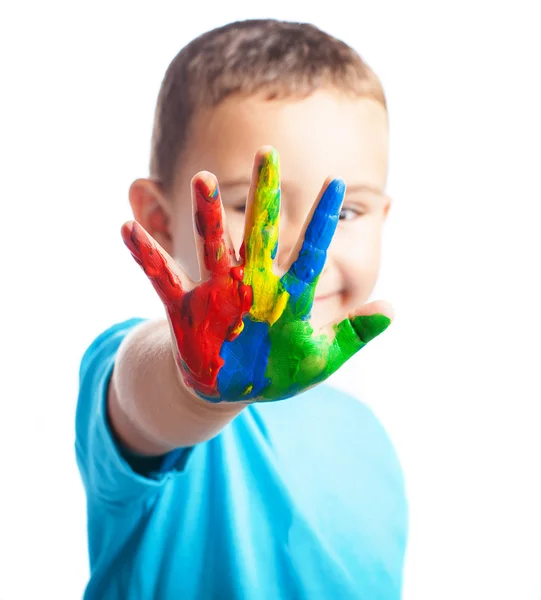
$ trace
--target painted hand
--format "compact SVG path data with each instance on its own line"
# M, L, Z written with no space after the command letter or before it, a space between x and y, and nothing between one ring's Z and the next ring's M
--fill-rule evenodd
M272 269L277 248L280 200L279 163L277 152L268 148L259 152L256 158L252 188L247 209L244 240L238 262L224 227L224 217L217 182L211 174L202 173L194 179L195 220L200 239L202 284L192 283L171 257L135 222L125 223L122 232L124 241L150 280L165 306L177 348L177 362L186 384L197 395L213 402L230 401L272 401L293 396L324 380L391 323L385 314L349 314L346 318L315 332L309 322L317 282L325 263L327 250L336 229L346 186L340 179L331 181L322 194L305 229L298 254L285 274L279 277Z

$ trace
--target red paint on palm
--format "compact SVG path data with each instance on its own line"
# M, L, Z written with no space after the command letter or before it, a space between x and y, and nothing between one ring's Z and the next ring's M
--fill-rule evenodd
M179 307L166 305L167 310L179 350L179 364L184 375L186 384L207 396L218 396L216 382L218 373L224 362L220 355L224 340L233 340L242 328L242 316L251 309L251 288L233 278L229 273L204 283L185 295Z
M219 353L225 340L233 340L242 330L242 317L250 310L252 303L252 288L242 283L243 266L231 266L231 253L225 241L222 223L221 204L218 191L210 188L204 181L198 180L195 186L197 204L196 223L202 239L205 265L210 273L210 278L190 291L184 292L179 276L175 273L176 265L137 222L125 225L122 231L123 238L136 261L142 268L156 290L166 309L178 347L177 361L186 384L201 394L212 397L218 396L217 385L217 375L224 362Z

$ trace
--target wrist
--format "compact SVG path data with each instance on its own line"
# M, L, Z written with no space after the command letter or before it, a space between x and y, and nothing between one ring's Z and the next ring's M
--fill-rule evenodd
M157 429L160 433L160 438L168 443L170 449L181 446L191 446L208 440L214 437L248 405L244 402L223 402L215 403L198 396L194 389L187 385L175 359L174 353L170 351L168 360L171 379L174 387L172 397L176 399L173 404L162 408L155 416L159 421Z
M186 399L186 405L192 409L195 414L203 417L208 416L219 415L223 417L234 417L242 411L242 409L252 403L249 401L217 401L208 400L198 394L193 387L186 382L186 378L182 372L175 357L179 355L172 328L170 328L171 352L171 367L174 372L173 375L174 384L179 398Z

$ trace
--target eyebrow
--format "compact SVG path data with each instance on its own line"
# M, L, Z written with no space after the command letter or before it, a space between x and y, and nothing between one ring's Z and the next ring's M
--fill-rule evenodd
M346 192L354 193L355 192L369 192L381 196L385 195L384 191L380 188L367 184L354 184L352 185L346 185Z
M363 192L369 192L381 196L385 195L384 191L378 187L367 184L358 183L346 186L346 191L350 193ZM251 179L247 177L241 177L233 180L228 180L219 183L221 189L242 186L249 186L251 183ZM287 182L284 183L287 187Z

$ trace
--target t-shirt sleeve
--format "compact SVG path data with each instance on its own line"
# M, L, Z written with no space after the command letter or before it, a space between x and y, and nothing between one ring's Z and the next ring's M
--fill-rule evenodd
M162 487L167 480L183 469L190 452L189 448L179 449L161 457L142 457L129 452L116 439L108 421L107 412L107 398L108 386L120 344L129 332L144 319L131 319L111 327L98 336L87 349L81 361L79 377L79 391L76 415L76 435L75 446L77 463L87 495L99 500L115 504L128 502L133 498L141 500L143 496L154 493Z

